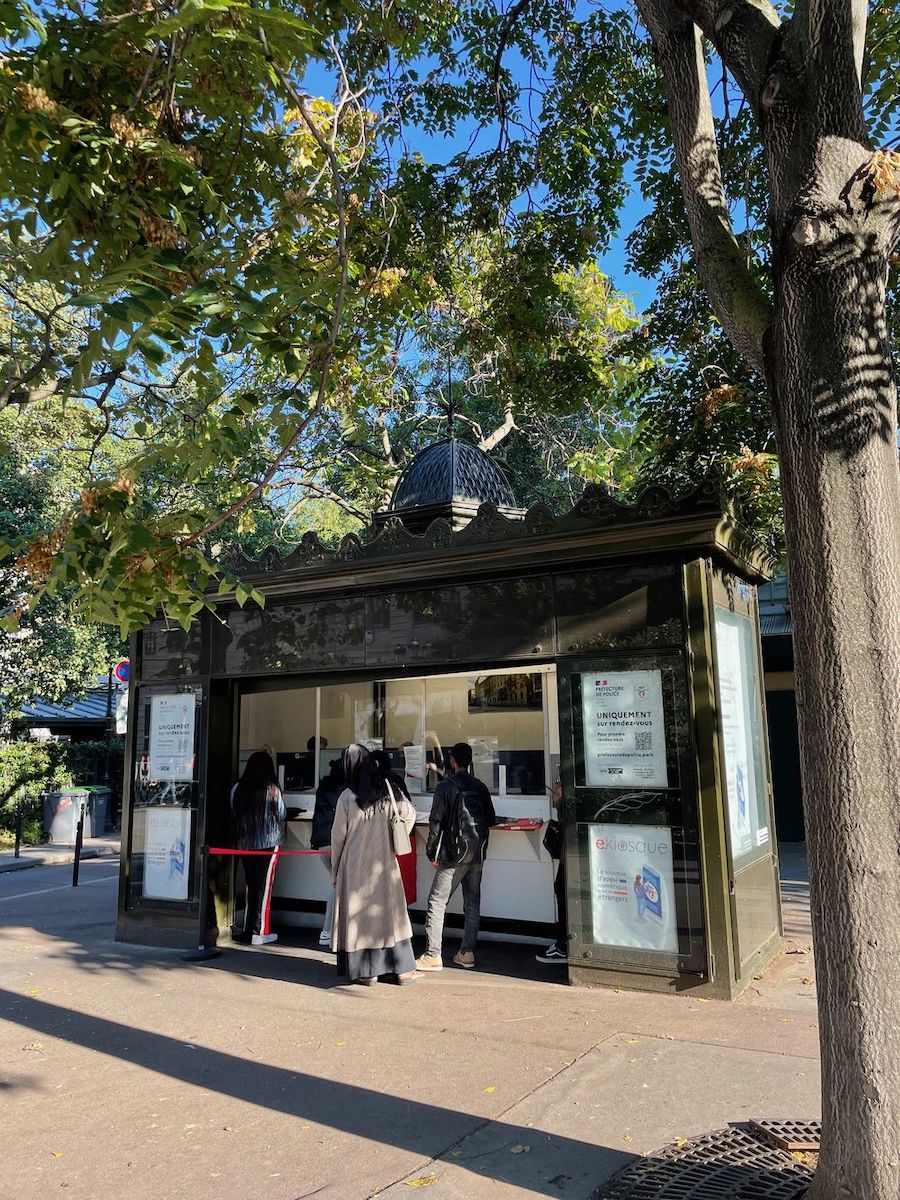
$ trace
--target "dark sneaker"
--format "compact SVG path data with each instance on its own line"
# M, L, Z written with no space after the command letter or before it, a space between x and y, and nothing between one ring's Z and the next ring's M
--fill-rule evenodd
M568 956L565 950L561 949L555 942L546 949L543 953L536 955L536 961L546 964L559 964L564 965L568 964Z

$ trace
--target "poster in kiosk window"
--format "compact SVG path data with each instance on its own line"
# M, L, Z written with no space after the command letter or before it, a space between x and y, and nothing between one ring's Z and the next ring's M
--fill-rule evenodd
M659 669L618 672L595 672L582 674L582 714L586 787L664 788L668 786L662 683L662 673Z
M179 807L162 806L147 810L146 837L144 855L143 896L147 898L185 901L188 897L188 856L190 844L192 810Z
M172 694L154 695L151 700L150 742L149 753L149 777L152 782L188 782L194 778L194 764L195 698L193 692Z
M613 824L593 824L588 826L590 839L589 860L593 939L597 944L672 953L678 953L678 935L675 910L672 835L669 827L663 826Z

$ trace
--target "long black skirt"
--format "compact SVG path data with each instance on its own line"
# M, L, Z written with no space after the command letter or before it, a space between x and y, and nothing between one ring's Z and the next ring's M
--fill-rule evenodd
M336 955L337 975L341 978L356 979L386 975L400 975L415 971L415 958L411 939L404 939L390 948L364 949L352 952L338 951Z

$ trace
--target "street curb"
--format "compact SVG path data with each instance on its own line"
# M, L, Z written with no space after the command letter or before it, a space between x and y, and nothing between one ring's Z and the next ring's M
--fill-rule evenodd
M0 862L0 874L9 873L52 865L71 865L76 857L73 852L45 857L34 857L15 859L11 858L9 862ZM80 856L81 860L103 858L120 858L120 850L110 847L84 848Z

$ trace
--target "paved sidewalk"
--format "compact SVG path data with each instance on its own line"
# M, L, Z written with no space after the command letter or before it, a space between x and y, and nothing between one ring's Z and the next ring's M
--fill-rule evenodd
M4 1152L4 1187L21 1200L42 1200L64 1188L68 1196L99 1200L306 1200L363 1200L420 1196L425 1200L587 1200L603 1181L637 1155L752 1116L815 1118L819 1115L817 1022L789 955L756 984L752 1002L732 1004L690 998L565 987L559 969L536 964L531 948L484 943L474 971L447 969L402 989L382 983L370 989L337 984L332 958L317 947L313 930L265 949L236 948L205 964L185 964L177 954L117 944L113 939L117 871L110 861L85 864L82 889L65 887L65 873L47 868L39 877L0 880L0 1080L6 1125L18 1131ZM803 932L801 887L794 894L796 932ZM786 882L801 884L797 867L785 872Z
M32 868L51 865L70 864L74 862L74 844L47 844L38 846L20 846L20 858L15 857L12 849L0 851L0 874ZM120 834L116 832L100 838L85 839L81 853L82 860L95 858L118 857L120 853Z

